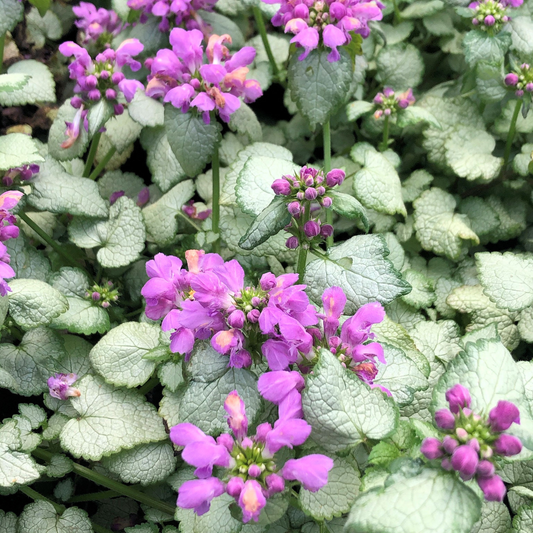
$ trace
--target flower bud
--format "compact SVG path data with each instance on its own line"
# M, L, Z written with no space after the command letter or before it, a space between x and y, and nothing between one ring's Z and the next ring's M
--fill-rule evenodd
M285 196L289 194L291 189L289 182L285 179L281 178L274 181L271 186L272 190L274 191L276 195L283 195Z
M384 110L384 114L387 116L390 116L392 112L393 111L389 108L387 108Z
M226 492L234 498L238 498L244 486L244 480L239 477L232 477L228 482L226 488Z
M309 16L309 10L308 8L305 4L301 3L303 4L298 4L294 9L294 18L298 18L306 20Z
M299 202L297 201L293 201L295 202L290 202L287 207L289 212L292 216L299 216L301 210L301 206Z
M277 474L269 474L265 480L270 493L275 493L282 492L285 488L285 482L283 478Z
M103 70L100 74L100 79L104 80L108 80L110 76L110 72L107 70Z
M243 311L239 310L235 310L228 316L227 321L228 325L232 328L236 328L241 329L243 326L245 322L245 315Z
M111 100L117 99L116 98L116 91L113 89L110 88L106 90L106 99Z
M459 445L459 443L454 438L447 435L447 436L444 437L443 442L443 447L447 454L452 454Z
M216 440L217 444L226 447L227 450L231 453L233 449L234 444L234 440L228 433L224 433L220 435L219 435Z
M533 92L533 82L530 82L526 84L526 91L531 92Z
M501 432L506 430L514 423L520 424L520 417L519 410L512 402L504 401L499 401L496 407L491 410L489 414L489 421L492 431L497 432Z
M442 429L455 429L455 418L453 414L447 409L441 409L435 412L435 421L438 427Z
M506 75L504 80L506 85L509 86L515 86L518 82L519 79L517 74L513 73L510 73Z
M123 114L124 110L124 108L123 104L115 104L114 107L114 112L116 116Z
M121 72L114 72L111 77L112 83L116 85L117 84L121 82L125 77Z
M517 90L516 92L515 90L515 95L520 98L524 95L524 91L522 90Z
M332 199L329 197L324 197L321 202L323 207L326 208L327 208L331 207L332 203Z
M95 301L99 301L101 297L100 293L95 291L91 295L92 300Z
M80 97L76 96L75 96L71 98L71 106L77 109L79 109L83 103L83 101Z
M451 460L452 467L466 478L471 478L475 473L478 462L478 454L473 448L467 445L460 445L453 453Z
M334 230L333 226L328 224L325 224L321 226L320 233L321 237L326 238L331 236L332 235L333 235Z
M298 191L296 195L296 198L301 201L304 200L305 196L303 191Z
M323 186L320 186L316 188L318 196L321 196L325 194L326 190Z
M285 244L287 248L291 249L295 249L298 248L299 244L298 238L294 236L292 236L288 238Z
M346 176L344 171L340 169L333 169L327 174L326 179L326 184L330 187L331 187L342 184Z
M465 443L468 437L468 432L463 428L457 428L456 430L456 434L459 440Z
M253 309L247 313L247 318L249 322L253 323L257 323L259 319L260 313L260 311L256 309Z
M484 24L487 26L492 26L495 24L495 20L494 16L490 15L487 15L484 20Z
M276 285L277 279L276 281L276 276L270 272L263 274L260 279L260 285L262 290L264 291L268 291L274 288Z
M421 448L421 453L429 459L435 459L443 456L443 453L440 440L436 438L430 438L425 439L422 443Z
M95 101L99 100L101 98L101 94L99 90L97 89L93 89L89 91L87 95L90 100Z
M441 462L441 467L445 470L449 471L453 469L450 459L447 457L445 457Z
M490 477L494 475L495 469L494 465L489 461L485 460L483 460L478 463L476 470L476 474L483 477Z
M320 233L320 225L315 221L309 221L304 224L304 232L307 237L311 239L312 238L318 236Z
M383 104L383 95L382 93L378 93L374 98L373 101L375 104L379 105Z
M318 195L317 190L313 187L308 187L305 191L305 197L306 199L311 201L316 199Z
M504 456L511 456L520 453L522 449L522 445L520 439L514 436L506 434L503 434L498 437L494 443L494 448L497 453Z
M95 89L98 83L98 79L93 75L88 75L85 80L85 84L88 89Z
M260 476L262 472L260 468L260 467L255 464L253 464L249 466L248 471L248 475L253 478L256 478Z
M489 501L497 501L502 502L506 493L506 489L504 484L502 480L499 476L495 475L491 477L478 477L477 481L480 488L483 492L486 500Z
M467 444L475 451L478 452L480 451L480 446L479 442L476 438L472 438L474 439L469 440Z
M446 392L445 397L449 404L451 412L455 414L459 413L460 408L470 407L471 403L471 398L468 389L460 384L457 384Z

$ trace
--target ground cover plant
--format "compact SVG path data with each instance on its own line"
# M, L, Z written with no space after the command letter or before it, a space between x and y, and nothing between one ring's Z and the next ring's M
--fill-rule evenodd
M178 533L524 533L533 531L533 197L533 0L369 0L114 0L91 3L54 0L0 0L0 282L2 422L0 426L0 531L7 533Z

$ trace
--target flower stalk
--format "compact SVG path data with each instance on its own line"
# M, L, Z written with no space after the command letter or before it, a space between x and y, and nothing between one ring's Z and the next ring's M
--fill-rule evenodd
M330 121L328 120L323 126L323 140L324 162L324 174L326 175L331 169L331 142ZM331 208L326 211L326 223L332 226L333 218L333 214ZM334 238L333 234L327 237L326 241L326 245L328 249L332 247L334 242Z
M389 115L385 115L384 122L383 133L383 137L382 142L380 147L380 151L383 152L387 149L388 145L389 133L389 123L390 117Z
M93 137L85 166L83 174L83 177L88 177L91 173L91 171L100 140L102 133L98 131Z
M253 6L252 8L257 28L261 36L262 41L272 69L274 77L276 80L280 81L280 73L277 65L271 48L268 39L266 29L261 11L258 6Z
M215 146L212 158L212 230L217 235L217 239L213 244L213 251L216 253L220 253L220 240L219 231L220 209L220 174L219 151L218 142Z
M502 171L506 171L505 170L508 164L511 150L516 130L516 126L519 113L522 106L522 100L518 99L516 103L507 137L504 155L504 163L503 161Z
M1 35L0 36L0 73L2 72L3 62L3 57L5 41L5 33Z
M104 157L89 176L88 179L92 180L94 181L109 162L115 153L116 151L116 147L112 146L105 156Z

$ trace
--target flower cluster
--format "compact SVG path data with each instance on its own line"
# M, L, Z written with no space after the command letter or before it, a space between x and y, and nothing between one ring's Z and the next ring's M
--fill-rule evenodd
M15 225L16 219L14 215L10 212L18 203L23 196L22 192L13 190L4 192L0 196L0 295L4 296L11 290L4 278L13 278L16 274L9 264L10 260L10 256L7 251L4 241L18 237L19 233L19 228Z
M29 181L32 177L38 173L40 169L39 165L33 164L25 165L7 170L2 179L2 184L7 187L11 187L17 178L21 181Z
M347 301L346 295L340 287L332 287L325 290L322 296L324 314L318 315L322 320L323 326L323 346L335 354L343 366L356 373L358 377L372 388L377 387L390 395L390 391L384 387L374 383L378 370L375 361L386 364L383 348L379 342L366 342L376 337L371 331L371 327L375 324L382 322L385 317L385 311L379 302L372 302L364 305L357 310L356 314L345 321L339 331L340 319Z
M244 271L236 259L226 262L217 254L206 254L202 251L190 250L185 253L189 270L182 269L182 262L175 257L158 254L146 264L147 273L150 278L141 291L146 300L146 315L153 319L164 318L162 328L166 331L172 330L170 351L187 355L191 353L196 339L201 340L211 339L211 345L218 352L229 357L229 365L236 367L250 367L253 358L258 362L263 354L272 370L284 370L291 364L301 362L302 356L312 356L313 337L305 328L318 322L315 308L311 305L302 285L296 285L298 274L285 274L277 277L270 273L264 274L261 278L259 287L244 287Z
M57 373L46 381L49 388L49 392L52 397L62 400L66 400L70 397L79 397L81 394L78 388L71 387L77 379L77 375L73 373L66 374L62 373Z
M186 113L192 107L201 113L206 124L210 123L210 112L216 111L223 121L229 122L231 116L240 106L240 96L248 103L254 101L263 94L257 80L247 80L246 76L249 71L247 67L255 58L256 52L253 47L244 47L232 56L224 43L231 43L231 37L227 35L211 35L206 48L208 63L204 63L204 53L202 45L203 33L198 30L186 31L180 28L174 28L170 34L171 49L158 50L156 57L149 61L151 72L145 94L154 98L160 98Z
M196 29L200 30L205 34L208 27L201 18L198 12L199 10L208 11L212 11L217 0L128 0L127 5L132 9L138 11L142 10L140 18L140 23L147 23L149 16L162 17L158 27L161 32L168 32L171 27L183 27L189 30Z
M519 7L523 2L523 0L483 0L470 3L468 7L474 11L474 16L472 20L472 24L481 30L487 32L491 35L498 33L502 29L503 25L509 21L510 17L506 14L508 7Z
M78 19L74 23L81 31L81 40L83 44L95 43L102 49L111 43L112 38L117 35L123 27L122 21L114 11L101 8L96 8L94 4L86 2L80 2L79 6L73 6L72 9Z
M369 36L370 30L367 22L382 19L382 10L385 6L378 0L365 1L361 0L282 0L280 8L272 19L273 26L285 26L285 33L289 32L295 35L290 42L304 48L304 53L299 56L299 60L304 60L311 51L319 47L320 43L332 50L328 55L328 61L335 62L341 58L337 48L350 43L355 32L365 38ZM262 0L268 4L277 4L280 0Z
M290 459L281 467L277 463L275 454L283 448L304 444L311 432L311 426L301 418L279 418L272 427L268 422L258 425L255 436L248 436L248 422L244 403L236 391L232 391L226 398L224 408L228 414L227 421L233 435L225 432L215 440L190 423L182 423L171 428L170 437L174 445L183 446L182 457L185 462L196 467L195 474L199 479L187 481L179 488L177 506L193 510L200 516L210 509L211 500L225 492L233 498L242 510L243 522L257 521L270 496L284 491L286 482L298 481L305 489L315 492L326 485L333 462L331 458L318 454L309 455L298 459ZM212 475L214 466L220 467L222 480ZM269 372L261 377L268 380ZM263 383L266 388L271 383Z
M85 294L85 297L103 308L108 308L112 303L116 303L119 298L119 294L118 290L114 287L114 283L109 280L100 286L96 284L91 287Z
M396 95L393 89L385 86L383 92L379 92L374 98L374 103L378 107L373 116L378 119L384 115L389 116L396 113L400 109L405 109L409 106L414 104L416 100L413 95L411 88L402 93Z
M286 241L286 246L291 249L295 249L302 243L318 243L333 234L333 227L328 224L322 224L319 218L320 212L320 207L330 208L332 204L332 199L328 194L332 188L342 183L345 178L345 171L338 169L332 169L325 177L323 172L314 168L303 166L298 175L287 175L274 181L271 187L276 194L287 197L287 208L293 219L285 230L293 235Z
M507 86L515 88L515 95L520 98L524 95L524 91L533 94L533 68L527 63L520 64L520 71L508 73L505 77L505 83Z
M66 134L68 138L62 145L63 148L68 148L73 145L79 135L81 123L83 119L85 129L88 130L87 115L87 107L104 98L114 106L114 113L119 116L124 110L124 105L117 100L118 94L122 93L127 102L131 102L137 90L144 88L143 84L136 80L127 79L122 71L123 66L129 66L133 72L141 69L141 63L132 58L143 50L144 46L136 39L127 39L119 45L116 51L110 48L99 54L93 60L87 51L72 41L62 43L59 47L60 52L66 57L74 56L74 60L69 66L70 78L76 81L74 89L76 95L71 100L71 105L78 110L72 123L67 123L67 129Z
M445 393L450 409L441 409L434 414L437 426L448 434L441 440L434 438L427 438L422 442L421 451L428 459L442 458L441 464L444 469L458 471L463 481L475 478L487 501L502 501L506 493L506 489L500 477L495 474L494 456L498 455L506 457L519 454L523 446L517 437L504 433L513 423L520 423L519 410L512 402L500 401L490 412L488 418L479 415L470 410L471 400L469 390L458 383Z

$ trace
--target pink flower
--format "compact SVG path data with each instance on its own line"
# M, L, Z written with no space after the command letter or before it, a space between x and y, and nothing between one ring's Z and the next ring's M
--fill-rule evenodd
M228 415L227 420L230 428L237 439L241 440L247 435L248 427L248 420L246 415L244 402L238 395L237 391L232 391L227 397L224 404L224 408Z
M447 391L445 395L446 399L449 403L450 408L451 412L455 414L459 413L460 409L469 408L471 404L471 398L468 390L463 385L457 384Z
M486 500L489 501L497 501L502 502L506 493L506 489L501 477L494 475L490 477L478 477L477 482L479 486L483 492Z
M320 454L313 454L297 459L291 459L286 462L282 470L283 477L287 480L296 480L300 482L306 490L313 492L317 491L327 484L328 478L328 472L333 468L334 464L332 459Z
M243 512L243 522L246 523L253 519L256 523L258 521L261 511L266 504L266 499L258 482L254 480L247 480L239 496L238 504L241 508Z
M496 432L501 432L506 430L514 423L520 424L520 414L518 408L513 403L506 401L499 401L496 407L491 410L489 414L489 420L492 430Z
M211 478L187 481L180 486L177 501L177 506L187 509L193 509L197 515L203 515L209 510L211 501L224 493L224 484L218 478L210 477Z
M70 397L78 397L82 394L78 389L71 386L77 379L77 375L73 373L68 374L58 373L48 379L47 384L49 388L49 392L52 397L62 400L65 400Z

